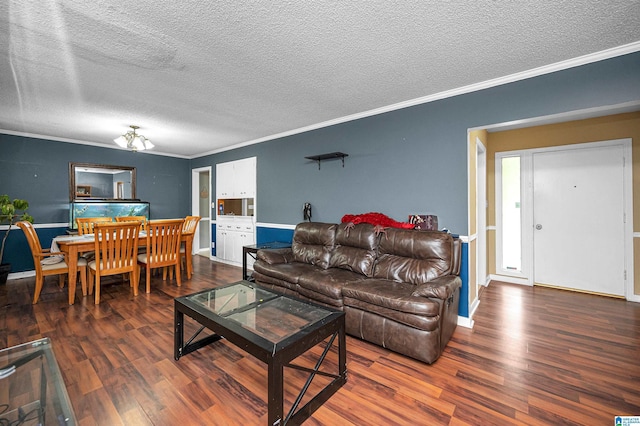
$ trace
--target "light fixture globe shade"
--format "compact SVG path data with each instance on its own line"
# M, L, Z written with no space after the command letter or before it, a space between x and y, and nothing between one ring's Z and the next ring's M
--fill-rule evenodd
M117 138L114 139L114 142L119 146L126 149L127 147L128 149L128 142L124 135L122 135Z
M154 146L150 141L142 135L138 135L136 132L137 126L130 126L133 130L129 131L123 135L120 136L113 141L122 148L129 149L135 152L153 148Z
M149 141L149 140L140 135L136 135L132 140L131 143L132 149L136 151L143 151L143 150L152 148L153 146Z

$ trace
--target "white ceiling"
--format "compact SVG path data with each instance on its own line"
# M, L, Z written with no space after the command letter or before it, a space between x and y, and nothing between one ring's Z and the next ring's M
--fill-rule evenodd
M479 87L509 77L535 75L536 69L609 50L625 53L640 50L640 0L547 0L525 1L499 0L418 1L258 0L253 1L101 0L3 0L0 4L0 131L116 147L112 140L133 124L156 145L154 152L178 156L193 157L308 129Z

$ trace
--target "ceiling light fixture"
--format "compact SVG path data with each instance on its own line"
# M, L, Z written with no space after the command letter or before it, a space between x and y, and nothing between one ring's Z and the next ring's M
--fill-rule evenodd
M131 130L115 139L114 138L114 142L121 147L129 149L135 152L153 148L154 146L150 141L142 135L137 134L136 131L140 126L130 125Z

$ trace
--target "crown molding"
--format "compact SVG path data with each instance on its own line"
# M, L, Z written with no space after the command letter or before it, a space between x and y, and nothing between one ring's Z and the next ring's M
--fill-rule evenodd
M263 142L306 132L393 111L482 90L532 78L620 56L640 51L640 41L624 45L548 65L543 66L510 75L489 80L422 97L409 100L351 115L272 135L192 156L191 158L196 158L227 151Z

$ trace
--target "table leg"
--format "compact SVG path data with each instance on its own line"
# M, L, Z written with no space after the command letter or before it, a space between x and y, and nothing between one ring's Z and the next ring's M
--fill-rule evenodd
M78 265L78 259L79 253L77 247L72 245L69 249L68 254L68 271L69 292L68 301L69 305L73 305L75 301L75 294L77 281Z
M174 304L174 359L177 361L182 355L182 351L184 343L184 314L177 309Z
M248 279L247 268L247 259L246 257L248 253L248 249L245 247L243 247L242 266L243 276L243 280L247 280Z
M284 384L283 372L284 368L282 362L278 359L274 359L272 358L268 364L268 424L274 426L282 425L283 415L283 392Z
M338 352L338 374L346 380L346 371L347 373L346 364L346 357L347 359L346 350L346 328L345 324L346 320L344 315L340 320L340 325L338 339Z
M193 244L193 236L189 236L185 242L185 255L187 274L187 279L191 279L193 272L192 256Z

